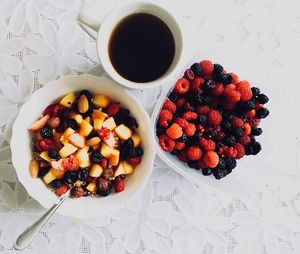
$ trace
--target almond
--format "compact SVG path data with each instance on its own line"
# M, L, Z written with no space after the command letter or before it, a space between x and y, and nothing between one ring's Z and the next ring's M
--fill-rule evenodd
M100 139L99 137L94 137L90 139L86 142L87 147L88 146L93 146L99 144L101 140Z
M33 159L33 161L32 159L29 165L29 171L30 175L32 178L36 178L38 175L39 169L39 165L38 161Z
M81 114L82 112L82 114L87 112L89 108L89 102L86 96L85 95L81 95L78 100L78 109Z

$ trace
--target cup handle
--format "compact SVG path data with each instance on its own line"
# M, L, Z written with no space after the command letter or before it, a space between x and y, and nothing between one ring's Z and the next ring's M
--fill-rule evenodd
M89 35L95 40L97 40L97 34L99 29L101 25L101 21L95 17L94 17L91 15L89 10L83 10L85 9L81 10L79 15L78 16L78 23L81 28Z

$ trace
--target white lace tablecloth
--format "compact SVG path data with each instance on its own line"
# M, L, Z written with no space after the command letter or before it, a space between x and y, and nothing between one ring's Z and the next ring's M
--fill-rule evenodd
M279 123L270 128L278 128L278 135L271 138L278 139L278 147L292 155L293 161L288 160L279 153L266 154L268 160L279 160L278 167L272 167L266 162L266 170L259 175L259 180L253 184L248 192L232 195L207 189L203 186L197 186L177 174L157 158L155 162L153 173L146 187L135 201L119 211L104 218L81 220L55 215L28 249L21 253L108 253L112 254L127 253L140 253L255 254L300 254L300 216L299 145L299 117L297 101L299 97L300 49L300 5L298 0L283 1L261 0L228 0L224 1L208 0L166 0L160 2L177 16L184 29L190 45L185 57L189 58L193 53L208 47L222 46L252 51L264 58L265 78L271 86L270 93L280 95L276 97L278 108L285 119L285 127L281 128ZM79 74L88 72L98 75L104 74L98 62L94 41L79 28L76 21L82 2L78 0L0 0L0 127L0 147L0 253L15 253L12 244L16 236L26 227L37 219L45 210L34 200L29 197L26 191L18 181L14 170L10 163L9 141L11 133L11 126L20 106L31 94L51 80L67 74ZM132 91L150 113L160 93L160 88L146 91ZM123 1L102 1L85 1L84 6L93 5L98 17L103 17L109 10ZM292 136L287 134L292 132L291 127L294 131Z

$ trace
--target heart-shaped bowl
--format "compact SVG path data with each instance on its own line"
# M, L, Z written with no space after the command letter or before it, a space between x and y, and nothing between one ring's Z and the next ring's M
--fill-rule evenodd
M265 74L263 68L259 68L258 60L253 58L249 53L242 51L235 50L234 57L232 51L221 48L217 48L204 51L200 53L186 64L174 77L165 88L162 93L153 111L151 119L154 138L156 147L156 151L159 157L168 165L177 172L193 182L201 185L205 184L209 188L234 194L243 192L250 188L251 181L257 181L255 178L255 170L251 170L255 164L256 169L263 171L263 167L265 164L264 150L256 156L247 156L238 161L237 168L233 170L233 172L220 180L216 180L213 176L204 176L201 172L187 166L187 164L180 161L174 156L162 150L158 142L158 138L156 135L156 126L163 103L174 87L175 84L178 79L183 76L185 70L189 68L193 63L208 59L215 63L223 65L226 70L231 71L238 74L241 80L246 79L252 84L257 84L259 81L259 87L265 92L266 88L261 86ZM250 170L252 171L251 176L245 178L244 175ZM266 123L261 124L261 126L265 126L269 123L267 119ZM263 140L265 137L259 137L259 140ZM262 141L262 146L266 145Z
M43 207L48 208L58 201L57 196L38 178L31 178L29 174L28 166L32 156L32 144L30 132L26 128L39 117L47 106L56 101L68 92L75 92L85 89L89 90L93 93L99 93L104 94L121 103L121 105L128 109L136 119L139 125L137 131L142 138L142 144L144 151L142 162L135 170L134 173L125 178L125 190L119 193L113 193L106 197L84 197L77 199L68 198L64 205L59 208L57 212L64 215L81 218L102 216L120 208L125 205L136 196L143 187L151 173L154 157L154 148L152 136L148 134L151 127L150 119L139 102L124 88L112 81L106 78L84 74L79 76L67 76L50 82L45 86L34 93L31 97L21 108L13 127L13 132L11 141L12 159L13 164L16 170L19 181L24 185L30 196L37 200Z

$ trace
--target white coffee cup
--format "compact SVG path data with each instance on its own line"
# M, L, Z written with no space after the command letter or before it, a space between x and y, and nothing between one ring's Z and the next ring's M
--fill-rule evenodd
M135 2L130 2L120 5L115 8L100 22L95 22L95 20L89 18L85 15L88 11L83 11L79 17L79 24L84 30L96 40L97 49L99 60L107 74L114 80L120 84L129 88L138 89L152 88L166 83L172 74L179 68L182 57L183 47L183 38L181 29L178 23L171 13L162 7L153 3L141 1L133 1ZM115 69L110 60L108 49L110 37L117 24L124 18L134 13L145 13L154 15L164 21L171 31L173 35L175 43L175 53L172 64L166 72L159 78L153 81L141 83L131 81L121 76Z

